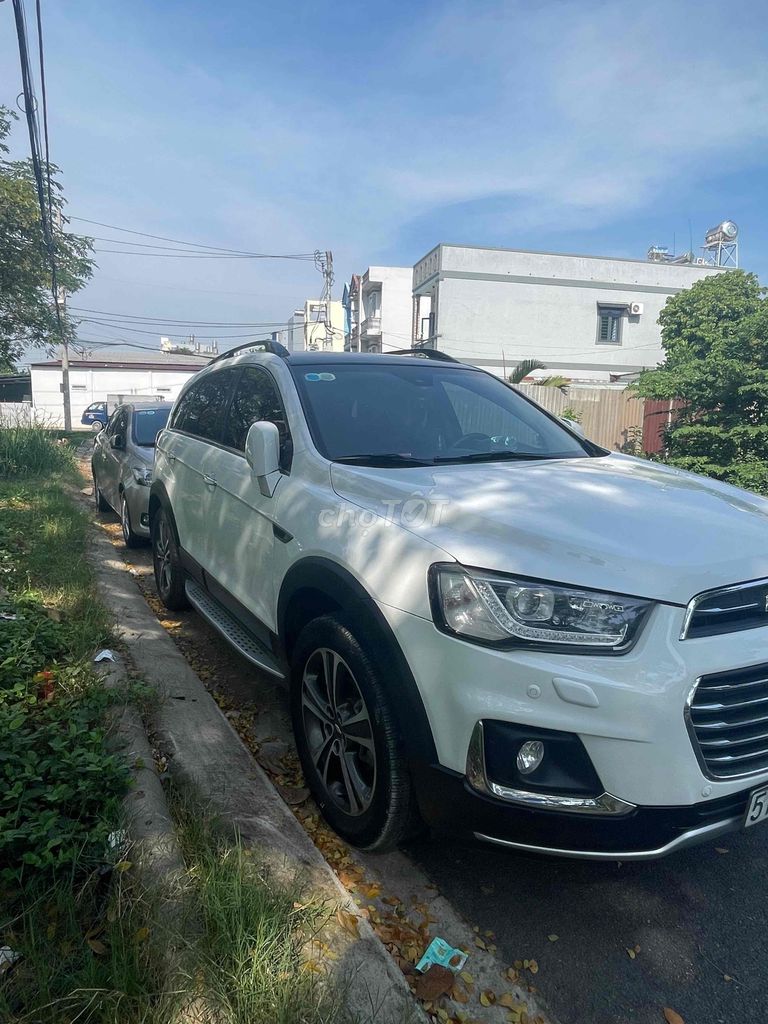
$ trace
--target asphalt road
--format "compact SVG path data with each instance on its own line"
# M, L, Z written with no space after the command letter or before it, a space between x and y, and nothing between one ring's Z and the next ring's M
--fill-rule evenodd
M457 909L474 924L495 932L498 949L510 960L536 958L540 967L534 983L562 1024L664 1024L663 1008L674 1008L687 1024L764 1024L768 1019L768 825L719 840L720 854L714 846L701 846L657 862L617 864L522 856L467 841L453 846L424 841L408 851ZM632 960L626 951L640 945L640 950Z
M494 933L499 955L511 964L518 960L536 958L540 970L532 981L561 1024L664 1024L663 1007L673 1008L687 1024L768 1024L768 828L767 824L655 862L618 864L530 857L459 839L421 842L406 851L468 922ZM270 693L279 704L285 697L192 612L175 614L171 634L202 677L236 701ZM102 520L150 599L154 591L148 547L125 553L119 541L119 526L106 515ZM626 951L641 947L633 960Z

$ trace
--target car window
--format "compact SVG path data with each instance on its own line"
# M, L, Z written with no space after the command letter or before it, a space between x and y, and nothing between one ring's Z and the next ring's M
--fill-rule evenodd
M106 431L108 437L112 437L119 433L124 433L127 422L127 410L121 407L114 412L107 424Z
M221 440L226 445L243 452L248 430L253 423L260 420L272 422L277 426L280 433L281 449L285 457L289 457L289 432L285 413L279 390L271 374L259 367L246 367L243 371L234 394Z
M172 428L208 440L219 441L223 416L237 372L234 368L227 368L212 373L190 387L184 395L175 411L171 425Z
M133 440L136 445L144 447L154 447L157 435L166 425L171 407L167 406L162 408L152 409L135 409L132 418L132 430Z
M550 421L542 419L528 417L527 423L516 410L494 399L501 397L498 393L492 397L478 393L474 388L470 389L461 383L455 383L449 379L442 386L456 417L461 435L481 434L499 439L504 438L505 446L525 451L538 452L546 448L547 443L543 428L549 425ZM519 411L524 415L532 407L521 404Z

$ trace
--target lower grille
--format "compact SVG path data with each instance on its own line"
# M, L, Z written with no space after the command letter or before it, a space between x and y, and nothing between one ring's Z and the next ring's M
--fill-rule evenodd
M768 770L768 665L764 665L704 676L699 681L691 699L689 709L690 722L701 757L710 775L719 778L731 778Z

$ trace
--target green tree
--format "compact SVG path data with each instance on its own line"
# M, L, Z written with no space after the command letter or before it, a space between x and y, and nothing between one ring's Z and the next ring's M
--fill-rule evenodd
M9 149L6 143L16 114L0 105L0 371L12 369L15 362L26 348L32 346L51 348L61 340L51 293L50 262L43 235L39 206L31 160L15 161L7 159ZM54 242L59 284L70 294L81 288L92 275L92 240L55 229ZM60 170L51 164L52 195L51 199L54 221L62 214L65 203L57 177ZM75 335L75 324L65 312L62 317L64 330L70 341Z
M521 361L509 375L509 382L515 384L520 383L535 370L546 369L545 364L534 358L529 358ZM554 375L544 378L534 379L532 383L539 386L558 388L562 393L567 394L569 383L569 379L559 375Z
M736 269L709 277L667 300L659 318L666 360L656 369L644 371L634 388L640 395L660 399L681 399L683 403L666 432L667 458L671 464L768 495L768 300L755 275Z

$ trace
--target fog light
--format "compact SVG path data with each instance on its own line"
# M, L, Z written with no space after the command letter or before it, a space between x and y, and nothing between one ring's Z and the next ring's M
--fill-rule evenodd
M528 775L538 768L542 761L544 756L544 743L538 740L530 740L523 743L518 752L516 762L519 772L524 775Z
M147 527L149 526L149 513L142 513L140 517L140 521L142 526Z

